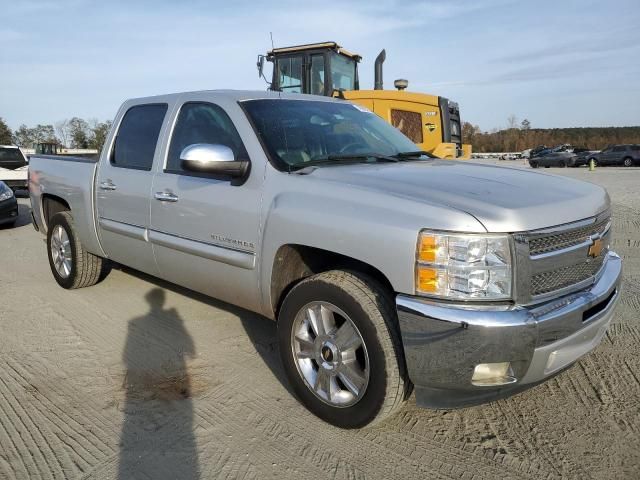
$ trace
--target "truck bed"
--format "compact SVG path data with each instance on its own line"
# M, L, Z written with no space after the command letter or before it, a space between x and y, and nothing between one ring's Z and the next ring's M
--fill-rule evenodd
M39 229L46 233L47 229L47 217L48 213L44 207L47 199L61 201L69 205L74 216L74 223L81 241L88 251L97 255L104 255L98 239L96 227L94 186L98 163L97 159L77 157L46 155L32 155L29 164L29 188L34 219Z

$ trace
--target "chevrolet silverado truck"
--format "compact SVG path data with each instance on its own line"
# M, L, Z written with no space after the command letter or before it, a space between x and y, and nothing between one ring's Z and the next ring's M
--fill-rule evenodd
M330 98L272 92L204 91L127 100L119 110L99 159L31 156L29 185L34 227L45 235L50 267L55 281L66 290L93 285L103 278L108 261L118 263L258 313L276 321L282 364L294 391L307 408L326 421L343 428L355 428L380 421L398 409L414 389L418 406L451 409L508 396L557 374L597 346L610 323L619 294L621 259L609 249L611 230L610 201L606 190L592 184L524 170L441 160L424 153L391 125L361 106Z

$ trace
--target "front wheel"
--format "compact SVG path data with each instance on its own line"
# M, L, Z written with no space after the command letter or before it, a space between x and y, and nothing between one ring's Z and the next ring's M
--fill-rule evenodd
M410 383L406 377L403 355L395 312L390 294L374 280L362 274L334 270L309 277L294 287L285 298L278 318L278 336L281 355L285 371L296 394L309 410L322 419L341 428L357 428L379 421L388 416L402 404L410 390Z
M108 273L106 260L86 251L77 236L73 223L73 218L69 212L62 212L53 216L48 226L47 241L49 262L52 273L57 283L65 289L75 289L95 285Z
M533 161L531 162L530 163L531 168L535 168L534 169L539 167L539 166L538 162Z

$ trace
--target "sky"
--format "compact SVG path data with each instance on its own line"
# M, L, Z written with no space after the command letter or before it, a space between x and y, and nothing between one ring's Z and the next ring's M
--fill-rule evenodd
M573 1L475 0L377 0L330 2L291 0L178 1L0 0L0 116L14 129L23 124L51 123L74 116L101 120L112 119L121 102L128 98L183 91L224 88L265 90L267 85L257 76L256 57L271 48L270 31L276 47L332 40L364 57L360 65L361 88L372 88L374 58L383 47L388 55L384 67L385 88L393 88L394 78L409 79L409 90L444 96L459 103L462 118L487 130L505 128L510 115L529 120L533 128L640 125L640 0Z

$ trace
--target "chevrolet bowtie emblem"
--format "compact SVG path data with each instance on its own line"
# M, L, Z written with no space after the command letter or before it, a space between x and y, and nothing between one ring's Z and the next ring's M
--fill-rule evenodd
M594 258L598 257L601 253L603 249L603 242L601 239L597 239L593 241L593 244L589 247L588 254L589 256Z

